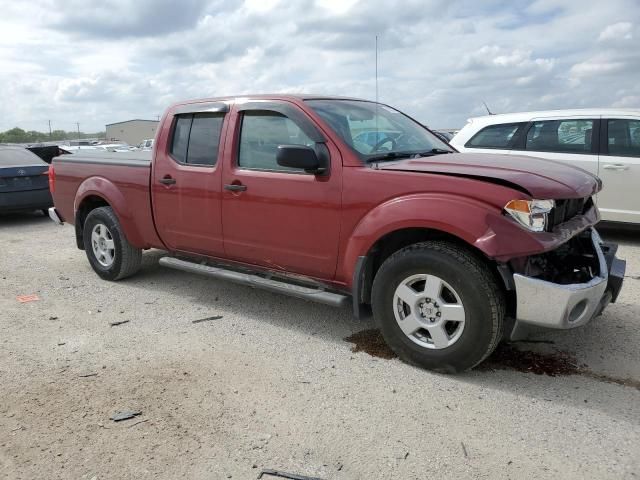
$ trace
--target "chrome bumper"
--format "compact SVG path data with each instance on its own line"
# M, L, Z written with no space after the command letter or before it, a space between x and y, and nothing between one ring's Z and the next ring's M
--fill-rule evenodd
M587 283L573 284L559 284L518 274L514 274L517 301L515 326L511 334L511 341L524 337L528 325L556 329L567 329L581 326L600 314L610 301L615 301L621 287L625 269L625 262L614 257L615 248L609 258L605 258L602 247L602 241L595 229L592 229L591 238L599 263L599 274ZM608 260L612 266L611 273L608 265Z
M52 221L58 225L63 225L64 222L62 221L55 208L56 207L50 207L48 210L48 214Z

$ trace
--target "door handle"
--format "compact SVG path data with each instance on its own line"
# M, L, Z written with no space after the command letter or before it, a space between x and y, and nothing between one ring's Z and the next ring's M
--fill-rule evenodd
M605 169L610 170L626 170L629 168L628 165L620 164L606 164L602 167Z
M165 185L171 185L176 184L176 180L173 178L169 176L166 176L159 180L159 183L161 183Z
M228 185L224 185L224 189L228 191L237 192L245 191L247 190L247 186L240 184L226 184Z

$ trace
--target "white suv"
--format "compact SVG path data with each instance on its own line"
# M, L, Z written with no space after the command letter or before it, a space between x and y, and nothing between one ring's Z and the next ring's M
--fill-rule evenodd
M525 155L555 160L578 166L600 177L603 182L603 189L596 198L603 220L610 221L640 224L640 109L582 109L533 112L494 115L472 118L449 143L460 151Z

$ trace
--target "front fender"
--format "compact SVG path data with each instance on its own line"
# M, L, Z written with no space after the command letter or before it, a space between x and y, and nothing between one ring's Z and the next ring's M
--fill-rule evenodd
M350 272L354 272L358 257L367 255L373 245L387 234L404 229L415 228L431 229L447 233L456 237L479 250L488 257L500 261L539 252L542 248L534 234L517 225L514 221L504 216L501 211L494 206L471 198L454 195L425 193L410 195L393 199L378 206L368 212L354 229L346 246L342 263L343 279L350 285L352 281Z
M117 217L129 243L138 248L146 248L147 246L137 227L131 210L121 190L111 181L103 177L91 177L84 180L78 188L74 202L74 217L76 216L79 208L82 203L86 198L94 196L104 199L113 209Z

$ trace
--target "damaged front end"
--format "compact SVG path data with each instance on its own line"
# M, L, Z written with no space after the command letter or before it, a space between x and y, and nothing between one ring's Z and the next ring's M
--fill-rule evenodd
M574 237L556 249L547 253L511 260L510 265L513 272L516 299L514 327L510 335L511 341L525 337L530 326L558 329L568 329L586 324L593 318L599 315L610 302L615 302L622 286L626 264L615 256L617 245L603 242L595 229L591 228Z

